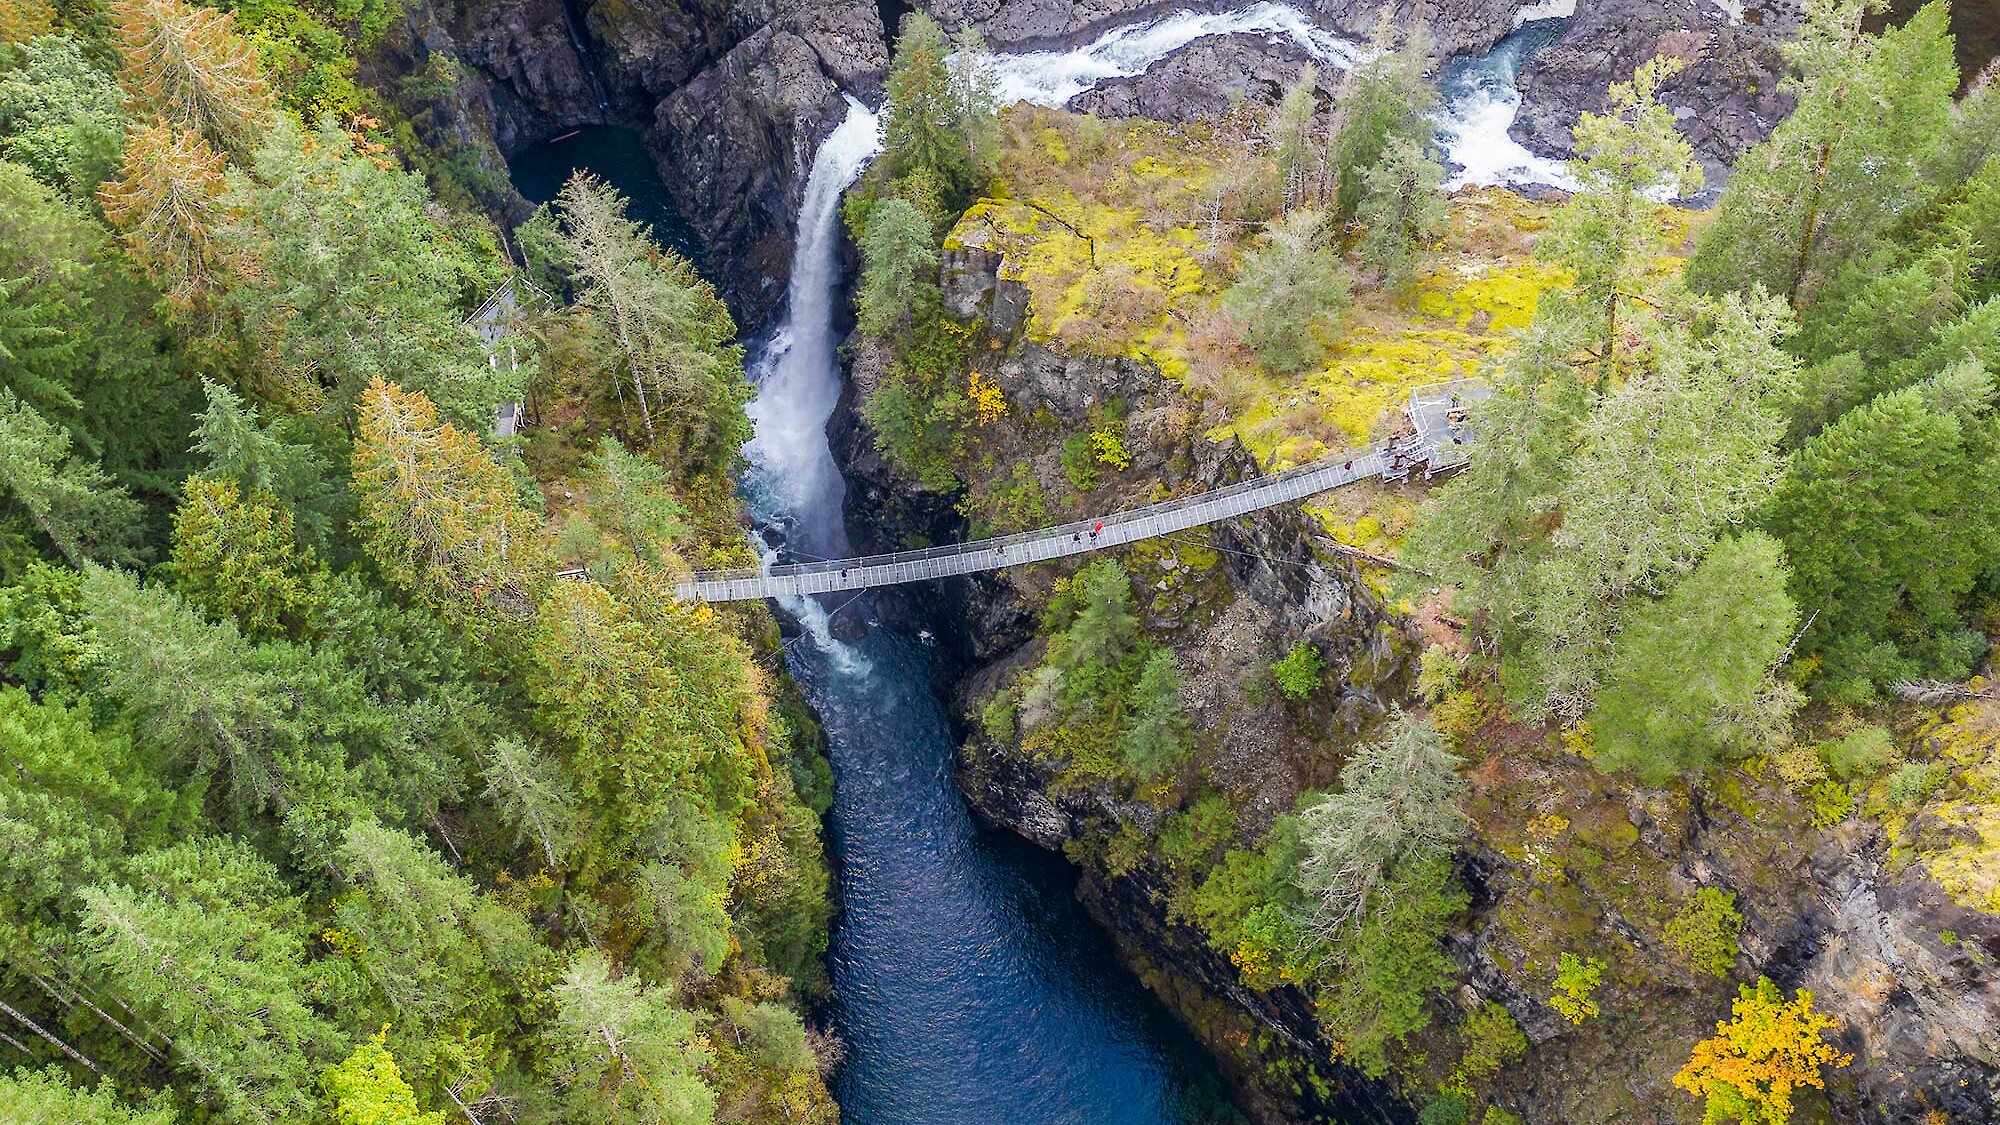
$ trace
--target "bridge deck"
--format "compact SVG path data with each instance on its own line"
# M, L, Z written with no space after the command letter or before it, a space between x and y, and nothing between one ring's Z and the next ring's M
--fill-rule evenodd
M847 591L954 576L1062 558L1178 532L1291 502L1369 477L1400 481L1421 470L1427 478L1468 463L1472 436L1463 407L1490 394L1490 387L1479 381L1459 380L1415 389L1408 410L1416 435L1386 441L1267 476L1188 497L1033 531L951 545L842 560L779 565L764 569L700 571L675 587L677 597L712 602L750 600Z

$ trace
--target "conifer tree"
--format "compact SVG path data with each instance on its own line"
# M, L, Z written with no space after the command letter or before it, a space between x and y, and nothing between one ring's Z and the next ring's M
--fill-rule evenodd
M615 394L630 392L647 444L663 443L659 454L707 470L733 456L749 433L742 405L748 394L741 370L742 348L732 342L736 327L712 288L681 257L660 250L646 227L627 218L625 199L601 180L580 172L564 186L553 207L560 220L559 252L578 289L578 309L608 362L605 371Z
M170 125L202 133L225 149L243 156L253 148L275 115L276 103L254 48L235 31L234 14L180 0L113 0L111 11L125 65L123 76L133 100Z
M0 484L63 556L75 567L93 561L130 565L143 559L143 509L93 461L72 454L71 438L6 389L0 391Z
M77 40L66 36L44 36L21 45L18 66L0 76L0 156L31 169L37 178L78 203L88 204L99 183L110 175L116 163L120 138L126 124L115 85L104 71L92 63Z
M483 773L487 795L506 819L512 821L521 837L534 840L550 870L561 869L578 833L576 794L560 767L524 740L509 737L496 740Z
M114 883L82 891L87 953L102 976L172 1042L172 1057L207 1093L226 1120L264 1125L309 1119L319 1111L311 1077L341 1049L341 1035L307 1003L315 968L309 965L305 942L309 928L299 904L286 892L275 870L240 843L199 839L135 859L133 877L145 890Z
M328 478L328 465L310 445L288 439L279 426L261 424L258 410L228 388L212 380L202 380L206 406L195 414L194 451L207 459L209 476L234 481L241 493L267 495L287 506L296 523L316 543L324 543L331 532L336 498Z
M422 1082L447 1083L469 1069L489 1070L492 1036L513 1031L514 1019L506 984L533 976L544 957L522 915L484 897L470 881L450 870L441 857L411 835L364 816L348 826L335 861L353 889L336 907L335 921L348 956L388 1002L396 1017L389 1041Z
M179 413L186 394L186 380L173 357L175 347L153 314L160 295L135 274L102 222L13 163L0 161L0 337L11 358L0 362L0 382L48 421L65 428L82 452L101 459L107 471L122 482L169 492L187 442Z
M1149 655L1127 699L1127 728L1119 740L1127 768L1141 778L1157 775L1174 764L1185 751L1186 720L1182 712L1183 681L1173 650L1161 648Z
M1424 29L1401 30L1385 7L1364 55L1349 71L1336 103L1326 153L1334 222L1344 224L1355 218L1363 193L1365 172L1381 160L1393 139L1402 138L1421 144L1428 142L1434 127L1428 122L1438 94L1430 76L1435 43Z
M1928 3L1902 27L1872 38L1861 30L1869 0L1808 0L1798 38L1785 49L1798 74L1784 85L1797 101L1793 112L1766 140L1742 156L1719 205L1717 221L1705 232L1686 272L1690 285L1710 293L1759 284L1801 306L1812 303L1819 283L1843 262L1869 254L1901 218L1925 203L1930 193L1922 175L1933 166L1951 125L1953 95L1959 83L1944 2Z
M1307 929L1318 941L1330 941L1366 917L1380 887L1406 865L1418 864L1450 849L1464 834L1470 822L1455 803L1467 784L1457 773L1458 761L1435 728L1422 718L1407 714L1394 717L1387 738L1360 745L1341 772L1341 791L1319 799L1302 810L1299 824L1306 854L1297 874L1298 884L1307 897Z
M688 532L684 519L687 511L674 499L668 473L655 461L629 451L614 438L607 437L589 465L591 472L587 482L590 517L638 564L656 569L677 564L673 544Z
M1071 581L1076 614L1065 629L1061 648L1054 661L1064 677L1065 695L1073 704L1095 700L1098 686L1109 670L1120 665L1138 636L1138 622L1131 610L1130 577L1115 560L1103 560L1083 569Z
M856 301L859 328L872 335L884 335L920 316L938 301L935 278L940 256L931 224L911 203L895 197L880 200L869 210L862 242L864 266Z
M548 570L534 519L522 505L506 473L477 438L439 419L428 397L376 379L369 385L360 402L360 434L354 448L354 481L369 549L392 582L427 596L443 606L491 608L505 616L524 617L532 611L535 589Z
M1424 247L1442 235L1448 226L1447 204L1438 190L1444 179L1444 168L1417 143L1405 136L1391 139L1381 159L1363 173L1357 219L1363 230L1358 250L1362 261L1376 270L1378 285L1398 286L1411 278Z
M1277 373L1295 373L1316 365L1326 354L1319 333L1334 328L1351 301L1348 277L1336 251L1318 241L1322 216L1311 211L1297 211L1267 226L1264 233L1265 245L1245 258L1235 282L1223 295L1222 306L1263 362Z
M317 623L325 576L322 567L298 543L290 513L264 494L243 495L234 480L190 478L174 517L172 543L167 569L178 592L216 616L232 618L251 636L302 635Z
M883 161L890 177L937 184L942 210L956 214L992 173L996 104L982 44L970 28L953 49L934 20L920 9L906 16L896 41L886 82L887 94L883 128Z
M646 987L633 976L615 977L604 955L590 950L574 959L555 988L556 1008L553 1026L565 1106L575 1119L597 1121L636 1120L668 1125L705 1125L715 1114L715 1096L697 1076L710 1057L698 1038L693 1013L676 1006L672 991L664 986Z
M119 175L99 189L98 196L110 221L122 231L131 256L172 299L189 305L215 286L220 254L215 235L222 211L224 157L197 133L162 123L129 134Z
M1591 406L1590 394L1573 360L1591 330L1573 305L1545 304L1500 364L1492 396L1472 407L1472 423L1480 436L1481 452L1464 472L1437 491L1406 545L1405 559L1458 588L1457 608L1499 640L1504 651L1519 651L1532 599L1537 568L1547 555L1558 497L1573 473L1573 456Z
M1752 752L1787 728L1796 692L1775 680L1772 674L1791 637L1799 615L1787 592L1782 545L1764 533L1749 532L1719 542L1692 572L1656 601L1642 601L1629 606L1591 723L1597 754L1593 763L1606 772L1629 768L1647 785L1662 785L1681 773L1701 771L1723 751Z
M1586 713L1610 652L1618 608L1632 593L1657 593L1694 567L1727 526L1740 520L1768 499L1780 473L1777 446L1786 426L1782 410L1796 387L1796 361L1778 346L1792 327L1788 308L1777 298L1728 295L1694 322L1662 321L1654 334L1652 371L1611 393L1583 425L1569 475L1554 499L1562 520L1550 536L1551 551L1536 564L1527 615L1532 640L1516 653L1518 683L1539 686L1522 703L1570 719Z
M101 649L107 692L123 705L138 734L156 748L191 760L197 775L226 771L239 804L259 805L283 801L280 761L299 734L284 711L282 680L254 652L231 621L208 624L180 598L157 586L143 587L123 572L94 568L85 575L83 590L94 637Z
M1672 111L1657 100L1659 85L1682 68L1680 60L1659 55L1638 67L1631 82L1610 86L1610 114L1582 113L1575 127L1577 157L1570 164L1581 189L1555 214L1549 235L1537 250L1575 273L1574 297L1599 317L1602 327L1596 346L1599 361L1598 388L1605 391L1620 378L1621 305L1640 294L1646 274L1666 248L1652 199L1662 196L1683 196L1699 189L1703 176L1690 146L1678 133Z
M319 405L322 422L344 422L370 379L383 378L424 395L455 422L487 430L498 403L519 401L528 371L514 364L492 362L483 341L460 322L469 295L491 291L502 267L497 255L449 226L419 175L357 150L355 140L330 120L309 135L281 120L257 148L251 175L231 174L223 206L229 217L215 235L233 263L225 304L245 325L240 335L297 401Z
M1993 378L1973 361L1924 383L1880 396L1829 425L1801 450L1771 502L1766 525L1783 541L1792 570L1791 590L1802 612L1813 616L1801 647L1820 656L1818 691L1848 701L1866 700L1876 686L1898 679L1963 676L1984 650L1984 641L1962 625L1961 605L1978 580L2000 565L2000 494L2000 421L1995 420Z
M602 841L635 839L677 795L699 790L701 769L714 762L738 762L745 722L753 715L755 674L741 643L717 628L706 608L672 604L641 612L596 584L562 583L553 586L539 613L529 648L534 670L528 686L545 727L561 739L598 847L597 865L614 858L602 853Z
M1319 71L1309 62L1285 92L1271 119L1269 139L1276 156L1280 189L1285 207L1318 205L1319 157L1313 125L1318 106L1317 91Z

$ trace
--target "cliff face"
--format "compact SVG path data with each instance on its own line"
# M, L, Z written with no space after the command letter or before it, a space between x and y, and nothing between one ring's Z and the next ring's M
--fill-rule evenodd
M1445 936L1456 984L1431 1002L1433 1025L1408 1043L1418 1090L1443 1082L1463 1049L1449 1028L1490 1001L1504 1008L1526 1035L1527 1057L1501 1071L1481 1096L1534 1122L1683 1122L1699 1117L1699 1104L1670 1083L1694 1042L1712 1033L1741 983L1766 975L1784 987L1811 989L1855 1061L1800 1101L1809 1119L1925 1125L2000 1121L2000 916L1969 904L1983 859L1940 865L1941 853L1983 847L1964 807L1885 810L1819 827L1809 800L1763 774L1733 770L1699 786L1654 790L1604 775L1549 735L1489 719L1462 736L1475 829L1458 862L1473 904ZM951 586L942 620L957 623L973 663L953 701L965 731L960 784L982 816L1078 863L1083 901L1116 938L1130 965L1214 1050L1259 1122L1394 1119L1400 1112L1385 1089L1338 1065L1310 997L1288 985L1257 988L1187 913L1188 855L1165 842L1191 791L1219 794L1241 839L1256 839L1306 791L1331 787L1348 750L1393 707L1419 707L1410 679L1421 630L1435 639L1445 622L1398 617L1310 517L1287 508L1121 553L1145 633L1173 649L1188 679L1185 702L1198 738L1193 787L1141 787L1080 775L1071 762L983 719L988 706L1042 662L1046 643L1037 626L1059 575L1050 568L989 574ZM940 282L947 310L972 328L970 367L1003 391L1009 410L965 470L976 495L1029 481L1061 504L1049 521L1215 487L1255 470L1237 445L1209 440L1179 388L1143 361L1081 353L1037 337L1023 271L962 224L947 248ZM883 542L951 524L953 496L915 486L875 453L868 428L851 418L839 432L858 512L878 512ZM1727 890L1744 919L1737 959L1726 978L1698 971L1663 935L1671 918L1702 887ZM1064 436L1106 425L1106 404L1117 404L1132 465L1077 497L1062 455ZM2000 703L1909 737L1975 769L1993 769ZM1555 963L1564 952L1605 960L1599 1016L1573 1025L1549 1004ZM1304 704L1276 696L1264 670L1301 640L1315 645L1329 665L1325 688ZM852 394L865 403L883 374L884 354L865 342L857 354ZM1936 871L1960 871L1947 888Z
M1850 1068L1830 1072L1828 1097L1819 1107L1834 1120L1909 1123L1993 1121L2000 1053L2000 980L1992 970L2000 918L1956 903L1921 867L1897 856L1880 825L1857 819L1824 830L1783 786L1734 772L1699 790L1649 790L1604 777L1569 753L1499 745L1471 770L1477 842L1469 857L1478 892L1471 914L1449 941L1465 982L1456 1001L1496 1000L1517 1019L1532 1046L1525 1064L1502 1073L1495 1098L1533 1121L1672 1121L1684 1119L1696 1103L1667 1083L1690 1047L1726 1015L1737 982L1767 976L1787 988L1804 987L1841 1026L1839 1043L1855 1057ZM1737 961L1727 979L1695 971L1660 936L1675 908L1701 886L1731 892L1744 921ZM1573 1026L1548 1006L1548 967L1559 953L1587 951L1607 961L1597 1019Z
M506 183L504 158L586 124L617 123L640 131L678 208L700 235L738 322L754 330L782 299L791 253L791 226L812 152L845 111L842 91L876 99L888 54L877 8L868 0L774 3L769 0L680 4L667 0L525 0L465 0L453 6L419 3L376 61L376 85L396 97L426 143L474 171L470 178L495 210L519 219L527 208Z

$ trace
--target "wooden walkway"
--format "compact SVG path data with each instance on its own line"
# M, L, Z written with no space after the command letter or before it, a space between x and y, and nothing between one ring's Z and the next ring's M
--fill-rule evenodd
M1461 407L1488 394L1484 384L1464 381L1421 388L1412 394L1409 411L1416 433L1205 493L1033 531L946 546L823 562L776 565L765 569L698 571L675 588L681 599L721 602L821 594L942 578L1062 558L1183 531L1299 500L1371 477L1396 481L1420 472L1427 478L1462 466L1469 461L1471 436Z

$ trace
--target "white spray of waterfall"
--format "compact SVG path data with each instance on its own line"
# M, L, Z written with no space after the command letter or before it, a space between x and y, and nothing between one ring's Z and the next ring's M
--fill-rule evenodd
M1238 10L1204 13L1181 11L1156 20L1114 28L1086 45L1067 51L1042 51L993 56L992 67L1000 103L1024 102L1057 107L1104 81L1143 74L1154 64L1198 39L1229 34L1260 34L1270 38L1289 37L1322 64L1346 69L1360 56L1361 47L1317 27L1303 12L1291 6L1266 0Z
M1437 137L1452 173L1444 186L1449 190L1470 186L1547 185L1573 190L1578 186L1563 161L1534 154L1513 138L1510 131L1520 111L1522 98L1517 85L1518 74L1528 50L1525 40L1510 36L1484 58L1455 68L1445 82ZM1516 32L1516 37L1533 34L1534 26L1544 20L1562 18L1560 13L1522 21L1528 32ZM1524 16L1547 8L1559 13L1567 0L1524 8Z
M749 500L760 524L775 529L795 552L809 556L842 557L849 549L841 517L844 483L827 442L826 426L841 393L832 315L840 281L839 207L842 195L880 149L878 115L850 96L847 116L815 153L800 210L785 318L752 359L751 370L758 392L747 409L754 435L744 448L750 467ZM865 669L858 655L831 635L827 609L812 598L788 599L784 606L846 671ZM765 545L766 565L775 561L775 550Z
M1514 15L1513 24L1518 28L1528 23L1546 19L1574 17L1576 9L1576 0L1542 0L1517 10Z

